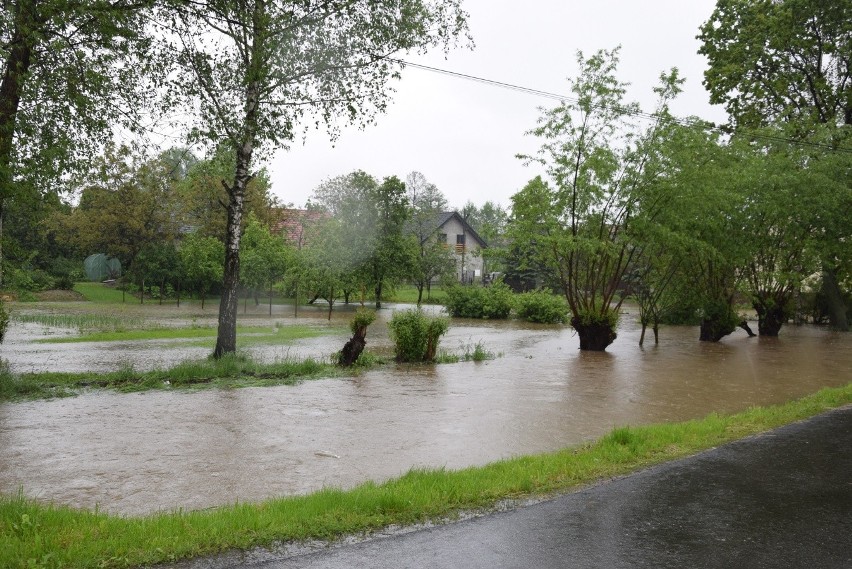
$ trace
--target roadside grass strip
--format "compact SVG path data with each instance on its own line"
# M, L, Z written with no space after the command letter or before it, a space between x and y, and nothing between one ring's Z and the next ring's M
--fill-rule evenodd
M164 513L143 517L123 517L38 502L20 495L0 497L0 567L132 567L212 554L234 548L243 549L297 540L328 539L377 530L392 525L451 519L466 511L488 510L503 500L545 496L691 454L800 420L852 402L852 383L844 387L824 389L815 394L782 405L754 408L732 415L711 414L702 419L678 423L619 428L595 442L551 453L515 458L457 471L418 469L384 483L367 482L351 490L326 489L306 496L275 499L255 504L237 504L205 511Z

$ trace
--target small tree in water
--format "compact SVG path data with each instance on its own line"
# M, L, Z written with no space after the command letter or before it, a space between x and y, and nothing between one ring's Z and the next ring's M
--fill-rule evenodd
M345 344L338 357L338 365L347 367L355 364L366 346L366 341L365 339L368 326L376 320L376 312L365 308L359 308L356 313L350 325L353 335L351 339Z
M581 75L570 83L575 100L545 111L532 134L545 140L536 156L520 156L528 163L539 163L545 167L552 185L537 177L513 198L513 218L509 230L515 244L536 252L537 260L555 276L571 310L571 324L579 334L580 349L602 351L615 340L618 315L623 298L623 281L628 270L642 253L629 236L637 216L654 217L655 201L643 199L667 172L668 165L663 156L664 144L676 126L668 113L667 102L679 92L682 81L675 70L661 77L661 86L654 90L659 96L658 121L646 130L640 130L631 120L640 110L636 103L624 103L625 87L615 76L618 57L615 50L598 52L587 60L578 53Z

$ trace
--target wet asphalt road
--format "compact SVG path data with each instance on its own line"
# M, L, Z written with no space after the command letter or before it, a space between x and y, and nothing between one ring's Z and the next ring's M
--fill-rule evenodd
M538 568L852 568L852 407L846 407L781 429L544 502L508 512L288 558L210 563L204 566L276 569L295 568Z

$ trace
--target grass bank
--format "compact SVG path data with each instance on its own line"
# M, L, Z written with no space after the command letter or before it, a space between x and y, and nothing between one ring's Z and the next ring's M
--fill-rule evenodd
M5 362L0 362L0 401L11 401L68 396L89 388L113 389L123 391L141 391L155 389L170 389L200 386L233 387L291 385L304 380L333 377L344 374L351 375L351 370L343 370L330 362L324 362L310 358L302 360L284 360L271 363L258 363L242 354L215 359L184 362L171 368L139 371L128 365L119 371L106 373L92 372L71 373L55 372L12 374Z
M219 552L227 549L269 545L279 541L334 538L346 534L374 530L392 524L407 524L451 517L459 511L491 507L500 500L565 491L581 485L687 455L820 413L852 402L852 383L844 387L825 389L813 395L782 405L759 408L728 416L714 414L688 422L616 429L596 442L552 453L518 458L458 471L416 470L383 484L367 483L348 491L328 489L307 496L277 499L257 504L242 504L212 510L128 518L43 504L18 496L0 497L0 566L12 568L39 567L124 567L151 564Z

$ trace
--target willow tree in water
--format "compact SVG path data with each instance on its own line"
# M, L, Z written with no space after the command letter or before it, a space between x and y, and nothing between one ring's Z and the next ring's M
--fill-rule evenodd
M667 101L679 92L680 81L675 70L663 76L661 86L655 90L660 97L659 120L644 130L633 122L639 105L624 102L625 86L615 76L619 56L615 50L598 52L587 60L578 54L581 75L570 83L574 99L544 111L538 126L530 133L544 140L537 156L520 156L528 163L538 162L546 168L550 183L537 179L513 197L513 218L511 232L515 243L536 252L537 261L555 276L571 310L571 325L579 335L580 349L602 351L615 340L618 315L622 301L625 276L641 251L630 238L630 230L637 215L653 216L653 203L643 203L643 197L666 169L665 160L660 159L661 139L666 133Z
M228 194L225 264L215 357L235 351L239 272L240 223L243 214L246 186L251 178L256 153L286 144L308 127L326 124L333 136L346 122L364 126L386 108L390 98L389 81L399 76L400 65L388 57L399 52L423 52L435 46L447 50L467 35L466 14L461 7L461 0L307 0L299 2L280 0L210 0L186 5L174 28L175 46L187 71L176 78L176 90L198 114L198 121L192 133L196 140L217 144L226 141L236 157L233 178L222 182Z

